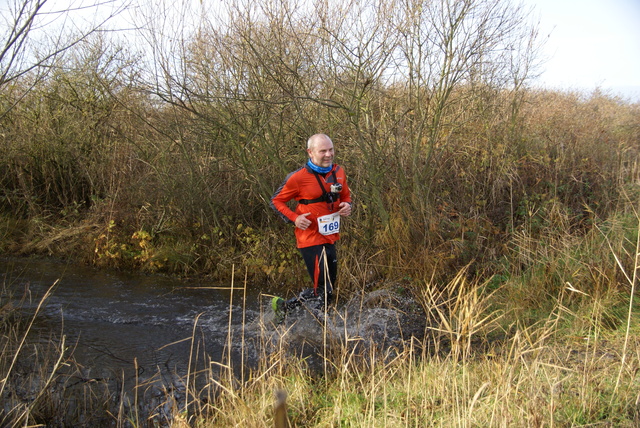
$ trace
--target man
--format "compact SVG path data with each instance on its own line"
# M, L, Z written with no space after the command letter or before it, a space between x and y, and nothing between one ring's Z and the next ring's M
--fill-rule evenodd
M310 137L307 144L308 161L304 166L289 174L271 198L270 206L287 222L295 224L295 235L298 248L303 258L314 287L303 290L298 296L286 301L278 297L273 298L272 306L278 318L283 319L285 312L307 301L314 302L316 307L331 303L337 275L337 256L335 244L339 237L342 216L349 216L351 212L351 196L344 170L333 162L334 156L334 148L331 140L326 134L317 134ZM298 202L294 212L287 204L292 199Z

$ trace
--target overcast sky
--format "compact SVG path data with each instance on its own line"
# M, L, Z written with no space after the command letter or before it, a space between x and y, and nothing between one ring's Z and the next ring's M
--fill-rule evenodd
M640 0L522 0L536 8L534 14L540 18L541 36L547 38L545 54L550 58L544 66L545 71L539 83L549 88L572 89L591 91L597 87L636 101L640 102Z
M640 0L512 0L534 8L533 15L540 20L540 36L546 40L545 56L548 60L543 67L543 73L537 84L552 89L580 90L588 93L597 88L640 103ZM93 2L96 0L65 0L75 6ZM0 0L0 7L6 8L9 0ZM49 3L59 8L61 1L57 0ZM201 0L188 0L202 6ZM110 9L113 3L106 3ZM119 0L114 4L123 4Z

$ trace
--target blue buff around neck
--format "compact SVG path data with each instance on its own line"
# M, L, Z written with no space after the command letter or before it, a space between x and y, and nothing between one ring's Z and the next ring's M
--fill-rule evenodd
M308 166L314 171L318 173L325 174L331 171L333 165L331 165L327 167L321 167L315 164L309 159L307 163Z

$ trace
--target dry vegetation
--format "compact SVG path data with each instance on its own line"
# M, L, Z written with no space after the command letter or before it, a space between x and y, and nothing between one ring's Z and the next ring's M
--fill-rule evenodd
M309 134L320 131L332 136L355 195L355 209L341 241L341 293L349 294L372 286L401 285L417 296L434 321L423 343L410 341L394 354L356 357L346 350L327 357L331 373L316 378L302 360L277 353L264 354L263 365L241 386L222 377L214 395L202 402L202 391L191 391L192 404L175 410L171 420L199 426L271 426L274 390L286 389L289 419L297 426L638 426L640 415L637 292L640 179L640 106L601 92L587 94L539 90L527 86L536 66L536 32L526 11L508 3L485 0L454 1L312 2L308 5L262 0L245 4L229 0L191 25L174 24L182 33L160 26L154 16L196 16L154 9L140 33L150 45L145 55L107 33L91 30L43 63L19 71L6 46L0 55L0 247L1 253L55 255L101 266L230 280L232 266L245 266L254 282L279 287L305 278L290 232L269 210L267 200L285 175L304 161L303 146ZM0 412L4 423L64 425L60 402L49 386L63 360L62 345L31 379L35 394L16 393ZM2 349L0 395L23 388L15 365L29 324L4 304L16 292L5 282L0 302ZM102 405L118 426L147 424L124 408L108 408L120 391L87 392L93 411Z

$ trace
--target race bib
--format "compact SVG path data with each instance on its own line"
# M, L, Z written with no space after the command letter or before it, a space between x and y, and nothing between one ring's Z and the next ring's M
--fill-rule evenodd
M319 232L323 235L329 235L334 234L339 232L340 226L340 214L336 212L332 214L322 216L317 218Z

